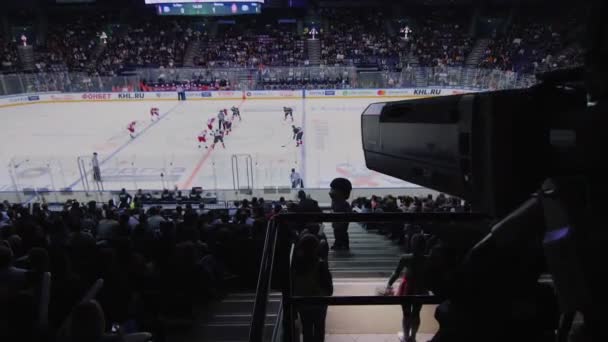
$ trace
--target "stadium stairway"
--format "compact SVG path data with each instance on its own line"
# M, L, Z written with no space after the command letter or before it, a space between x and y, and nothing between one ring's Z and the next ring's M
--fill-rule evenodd
M194 63L194 59L197 54L201 51L201 40L197 39L195 39L189 44L184 54L183 61L183 66L186 67L195 67Z
M329 260L329 264L330 270L334 279L350 279L354 278L363 279L369 278L378 279L378 278L387 279L392 274L402 252L400 247L392 242L384 236L377 234L373 231L366 231L359 223L351 223L349 227L350 247L350 251L330 251ZM332 245L334 240L333 230L330 224L324 224L324 232L328 239L330 245Z
M30 71L35 70L35 60L33 46L31 45L25 46L19 45L17 48L19 59L23 70Z
M467 57L465 64L468 67L473 68L477 68L483 57L486 50L490 44L491 40L486 38L482 38L477 40L474 45L471 51Z
M321 44L319 39L307 39L306 42L306 46L307 56L310 63L310 65L319 65L321 60Z
M203 308L199 308L198 312L195 316L194 323L190 325L188 329L183 329L180 331L171 333L166 342L244 342L249 340L249 335L255 298L255 292L251 292L238 292L227 295L224 299ZM264 336L264 341L270 341L275 325L280 306L281 298L280 293L270 293L268 302Z
M384 236L364 229L358 223L351 223L349 227L350 243L350 251L331 251L329 257L329 266L334 280L336 295L373 295L374 290L384 284L394 269L402 252L400 247L389 240ZM198 308L192 324L187 328L170 334L166 342L233 342L248 341L255 297L254 291L229 293L223 300ZM270 341L280 307L281 295L277 292L272 292L269 297L264 336L266 341ZM324 224L323 231L327 236L329 243L333 245L334 237L331 224ZM328 322L336 321L335 315Z
M465 81L464 84L469 85L473 85L476 74L476 69L484 57L485 52L491 43L491 39L485 38L477 39L471 51L467 57L465 64L467 68L463 69L463 73L462 77Z

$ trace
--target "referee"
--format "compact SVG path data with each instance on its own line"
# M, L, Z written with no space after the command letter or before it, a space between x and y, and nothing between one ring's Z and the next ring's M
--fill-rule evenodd
M303 181L299 173L294 170L296 169L292 169L291 171L290 178L292 189L300 188L304 188L303 183Z

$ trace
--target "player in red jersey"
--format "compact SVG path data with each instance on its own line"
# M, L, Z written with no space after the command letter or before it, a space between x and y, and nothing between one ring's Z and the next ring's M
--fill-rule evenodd
M231 131L233 120L231 119L229 119L224 121L224 125L223 130L224 128L225 135L229 135L229 134Z
M207 130L204 130L199 133L197 138L199 143L198 148L201 148L201 143L203 143L204 144L206 149L208 148L207 143Z
M135 138L135 127L137 123L136 121L132 121L127 127L127 129L129 132L129 134L132 139Z
M153 122L156 116L157 120L160 116L160 113L159 108L155 107L154 107L150 109L150 113L151 119Z
M211 117L207 122L207 126L209 130L213 130L213 125L215 121L215 117Z

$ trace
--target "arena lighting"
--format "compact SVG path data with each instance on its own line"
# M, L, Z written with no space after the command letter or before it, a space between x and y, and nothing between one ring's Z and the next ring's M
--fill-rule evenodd
M265 0L232 0L228 1L208 0L145 0L145 4L162 4L185 3L212 3L219 2L242 3L250 3L254 2L262 4L264 4Z

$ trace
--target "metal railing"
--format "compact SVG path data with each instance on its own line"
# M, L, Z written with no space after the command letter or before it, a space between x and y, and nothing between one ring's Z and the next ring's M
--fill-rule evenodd
M342 213L338 214L300 213L295 214L289 213L275 216L269 221L263 251L249 338L250 342L264 342L264 325L266 316L268 299L272 281L273 272L277 266L276 274L281 275L280 284L283 297L282 305L286 341L298 341L295 335L295 307L299 305L341 305L345 306L360 305L393 305L416 304L437 304L441 302L441 298L431 295L413 295L390 297L352 296L318 297L309 297L293 296L291 286L291 258L284 254L293 249L287 224L297 222L348 222L371 223L377 222L388 223L393 222L406 223L460 223L487 222L489 218L485 215L473 213L395 213L373 214ZM290 248L286 248L286 244L290 244Z

